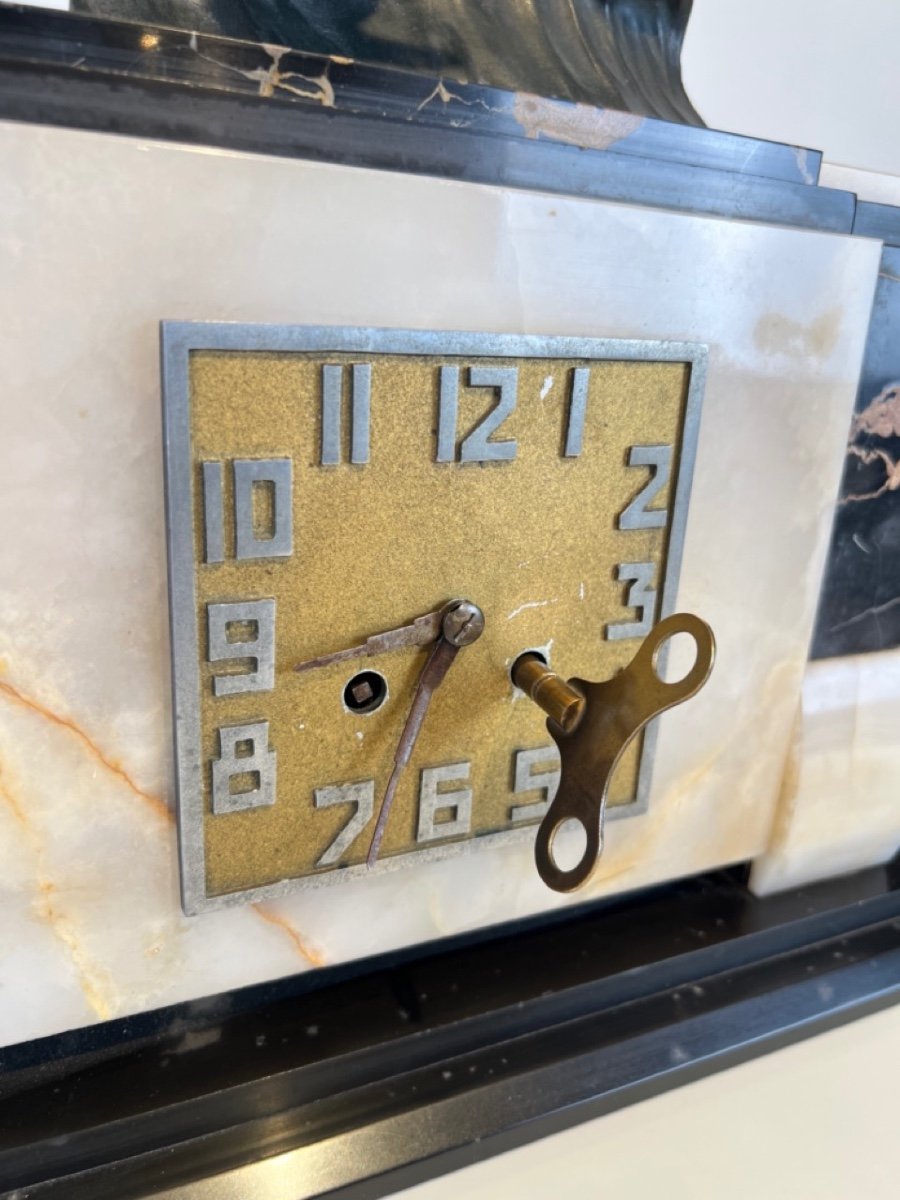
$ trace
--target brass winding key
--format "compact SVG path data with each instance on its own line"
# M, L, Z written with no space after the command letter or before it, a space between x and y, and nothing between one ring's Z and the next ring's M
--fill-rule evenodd
M626 747L652 718L695 695L710 677L715 655L715 639L709 624L691 613L669 615L652 629L629 665L608 681L597 683L581 679L561 680L537 655L523 655L513 667L513 682L550 715L546 725L560 752L561 770L558 790L538 829L535 847L536 865L541 878L551 889L570 893L585 884L594 870L603 847L603 824L608 790L613 773ZM685 678L670 684L659 677L657 666L665 642L678 633L688 633L696 644L696 660ZM582 826L587 842L579 863L565 870L554 861L553 843L562 826L572 819Z

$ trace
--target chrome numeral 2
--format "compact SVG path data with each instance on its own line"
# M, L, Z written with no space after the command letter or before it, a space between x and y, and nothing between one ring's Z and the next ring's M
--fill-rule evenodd
M648 509L649 505L667 484L670 476L673 450L672 445L637 445L630 448L628 463L629 467L650 467L652 473L648 481L621 513L618 519L618 528L623 531L643 529L662 528L666 526L668 514L667 509Z

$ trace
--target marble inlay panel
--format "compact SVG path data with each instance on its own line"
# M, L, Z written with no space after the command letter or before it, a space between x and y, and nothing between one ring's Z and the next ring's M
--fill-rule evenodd
M855 411L847 435L846 457L812 648L813 657L821 658L887 649L900 644L900 463L900 248L884 247Z
M878 262L876 243L429 179L9 124L0 127L0 323L4 348L0 504L6 518L0 554L0 1041L7 1043L457 932L754 856L767 844L806 655ZM560 899L538 883L528 846L485 852L252 907L184 918L179 908L174 834L158 349L160 318L386 326L586 336L665 338L709 343L710 365L678 602L711 622L719 640L719 663L703 698L662 718L649 814L610 823L605 861L587 892Z

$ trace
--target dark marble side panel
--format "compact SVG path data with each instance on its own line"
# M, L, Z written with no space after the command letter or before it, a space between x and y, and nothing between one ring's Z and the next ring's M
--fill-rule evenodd
M838 501L829 555L812 646L813 659L886 649L900 645L900 248L884 248L860 384L848 439L846 463Z
M891 246L900 246L900 208L892 205L867 201L858 201L853 228L855 234L880 240Z

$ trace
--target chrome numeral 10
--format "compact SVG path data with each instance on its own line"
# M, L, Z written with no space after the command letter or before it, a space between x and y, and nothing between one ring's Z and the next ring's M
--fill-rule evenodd
M288 458L272 459L236 459L231 462L234 537L233 556L239 560L290 556L292 552L292 461ZM223 563L226 557L225 532L225 464L219 461L202 462L204 530L204 561L208 564Z

